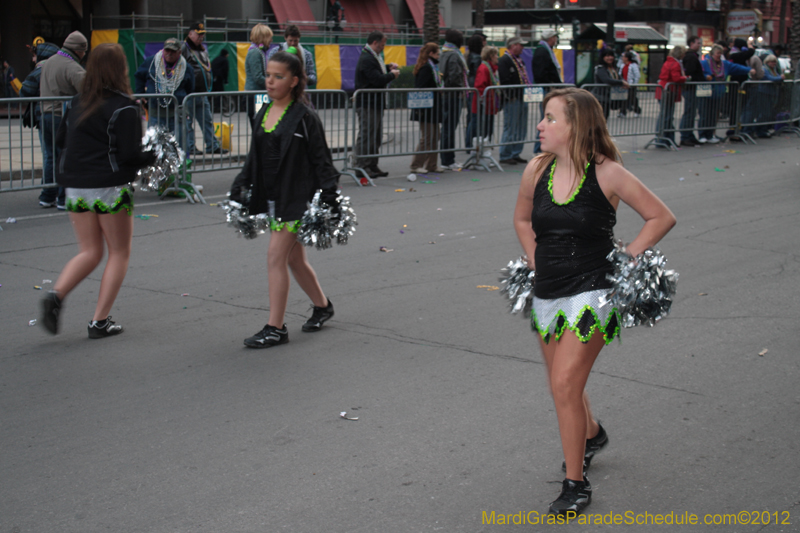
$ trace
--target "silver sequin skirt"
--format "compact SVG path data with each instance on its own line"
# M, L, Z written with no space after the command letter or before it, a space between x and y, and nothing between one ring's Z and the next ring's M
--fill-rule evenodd
M133 211L133 184L126 184L117 186L101 188L66 188L66 211L77 213L92 212L99 214L115 214L125 210L130 216Z
M585 343L589 341L595 332L600 332L604 336L606 344L610 343L614 338L619 336L620 324L620 317L617 309L609 304L601 305L601 298L608 294L608 288L580 293L572 296L554 299L541 299L534 296L531 314L532 329L540 334L544 342L549 343L552 339L558 340L567 329L572 330L580 340Z

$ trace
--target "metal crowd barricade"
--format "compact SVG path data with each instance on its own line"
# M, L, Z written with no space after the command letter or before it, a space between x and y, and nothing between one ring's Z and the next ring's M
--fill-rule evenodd
M784 126L781 126L775 130L780 132L786 127L790 128L799 134L800 134L800 112L800 79L795 79L792 83L792 87L790 93L790 102L789 106L790 110L790 115L788 123Z
M192 93L184 99L181 115L188 135L182 144L189 160L184 170L183 183L191 187L192 174L196 173L243 168L251 146L253 127L251 121L263 105L269 105L266 91ZM349 99L346 92L341 90L311 90L304 92L323 123L333 160L346 163L349 143ZM351 175L355 180L355 175L344 168L342 173ZM219 150L213 151L215 144L219 144ZM188 150L192 143L195 150ZM194 129L189 127L194 122Z
M500 161L509 158L511 154L522 149L525 144L535 143L539 133L536 128L542 117L542 101L549 90L574 86L570 84L540 84L536 85L518 85L490 86L485 89L478 115L478 145L475 152L473 164L487 170L492 165L502 170ZM495 148L500 148L498 157L496 159L491 151ZM492 114L493 106L496 113Z
M792 126L792 99L793 93L797 86L797 80L787 82L783 81L748 80L742 84L740 92L740 125L742 138L747 138L754 143L753 137L770 137L769 129L786 133L794 133L800 136L800 128ZM779 129L778 125L787 125Z
M355 92L352 119L353 142L352 169L362 175L374 186L369 170L376 170L379 157L412 156L419 154L437 154L466 151L465 132L469 116L466 110L467 95L476 99L479 95L475 88L435 88L426 89L410 88L406 89L360 89ZM424 128L422 124L436 124L437 118L442 128ZM432 115L442 113L439 118Z
M655 124L655 137L644 147L655 146L676 150L680 142L680 138L695 138L712 144L720 142L721 138L716 135L717 129L727 129L726 137L738 136L737 118L739 111L738 82L687 82L682 84L668 83L662 90L659 86L656 90L659 108Z
M582 88L592 92L601 104L606 120L608 130L612 137L655 135L656 131L656 121L660 110L659 102L654 98L658 84L638 84L627 87L621 86L611 86L603 84L585 84Z
M133 96L140 101L145 112L143 119L144 129L153 126L160 126L172 132L180 146L185 146L186 132L184 122L182 118L183 109L174 94L158 94L142 93ZM172 177L165 187L157 192L161 199L177 196L187 198L189 202L202 201L202 187L196 187L186 180L185 168L190 163L186 162L183 169L176 175Z
M27 190L39 188L57 188L55 181L56 158L54 148L52 158L52 172L48 183L45 183L44 168L45 156L41 145L48 139L50 146L55 147L57 128L51 128L49 139L44 138L44 132L39 123L42 115L37 116L35 108L37 105L41 109L51 105L62 106L72 97L39 97L37 98L13 98L3 99L3 103L6 107L6 115L0 115L0 193L18 190ZM23 125L23 116L28 106L31 106L31 117L35 124L29 128Z

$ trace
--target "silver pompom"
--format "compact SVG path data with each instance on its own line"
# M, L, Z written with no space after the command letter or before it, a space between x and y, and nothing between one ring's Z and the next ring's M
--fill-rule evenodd
M237 236L249 239L254 239L260 234L266 233L270 228L270 222L267 214L249 215L247 207L240 203L230 200L224 200L218 204L225 212L228 225L234 228L237 232Z
M152 126L147 128L142 142L144 151L154 151L156 159L153 165L140 169L136 175L140 182L140 189L144 191L162 190L169 182L175 176L180 172L185 159L185 155L172 132L161 126Z
M614 249L607 257L614 264L614 273L606 277L613 282L613 288L601 305L611 304L619 310L622 320L622 326L627 328L643 325L651 327L657 322L669 314L674 296L677 290L678 272L666 269L667 259L658 248L649 248L634 259L628 252L621 241L616 241Z
M357 223L357 217L350 204L350 197L337 196L338 210L321 202L321 191L317 191L314 196L301 220L301 226L298 232L298 240L306 246L313 246L319 249L331 248L334 241L338 244L343 245L347 244L350 237L354 234Z
M524 257L520 257L513 261L509 261L508 265L501 270L502 275L498 278L501 285L500 293L505 295L511 301L510 308L512 314L522 313L523 318L529 317L532 305L533 293L535 278L535 272L529 268Z

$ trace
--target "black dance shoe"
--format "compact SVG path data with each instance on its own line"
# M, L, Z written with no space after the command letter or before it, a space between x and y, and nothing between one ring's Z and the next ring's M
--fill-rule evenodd
M58 333L59 323L59 316L62 303L56 292L57 291L49 291L43 299L41 304L42 312L42 324L48 332L54 335Z
M88 337L91 339L97 339L117 335L123 332L123 327L114 323L111 319L111 316L108 316L107 319L100 321L91 321L88 327Z
M591 502L592 489L588 480L585 476L582 481L577 481L565 479L562 484L562 491L558 498L550 504L549 511L551 514L562 515L566 515L571 512L576 515L581 513Z
M268 324L263 327L263 329L254 335L244 340L244 344L248 347L253 348L266 348L277 345L286 343L289 341L288 336L288 331L284 323L282 330Z
M315 332L320 330L325 322L334 316L334 311L332 303L329 298L327 307L319 307L313 306L313 312L312 317L305 322L302 327L302 331L307 332Z
M594 456L607 446L609 440L606 432L600 423L598 421L599 430L596 436L586 440L583 469L585 473L588 469ZM566 466L565 462L562 462L562 471L566 472Z

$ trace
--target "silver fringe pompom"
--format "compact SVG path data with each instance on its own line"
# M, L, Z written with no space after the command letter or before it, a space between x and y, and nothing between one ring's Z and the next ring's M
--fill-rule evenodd
M674 296L677 290L678 272L666 269L667 259L658 248L649 248L635 258L628 253L622 241L616 241L614 249L607 257L614 264L614 274L606 277L613 282L613 287L606 298L602 300L602 305L610 304L619 310L623 327L628 328L643 325L651 327L657 322L669 314Z
M347 244L349 238L354 234L357 223L357 217L350 204L350 197L337 196L338 208L338 213L330 206L321 203L321 191L317 191L314 196L301 220L301 226L298 232L298 240L306 246L313 246L319 249L331 248L334 241L338 244L343 245Z
M513 261L509 261L508 265L501 270L502 275L498 279L502 287L500 293L505 295L511 302L509 311L513 314L522 313L523 318L529 317L532 304L534 283L535 281L535 272L528 267L524 257L520 257Z
M166 186L171 178L179 173L185 160L185 155L172 132L161 126L152 126L147 128L142 141L144 151L154 151L156 159L153 165L140 169L136 175L140 183L140 190L147 191L157 191Z

